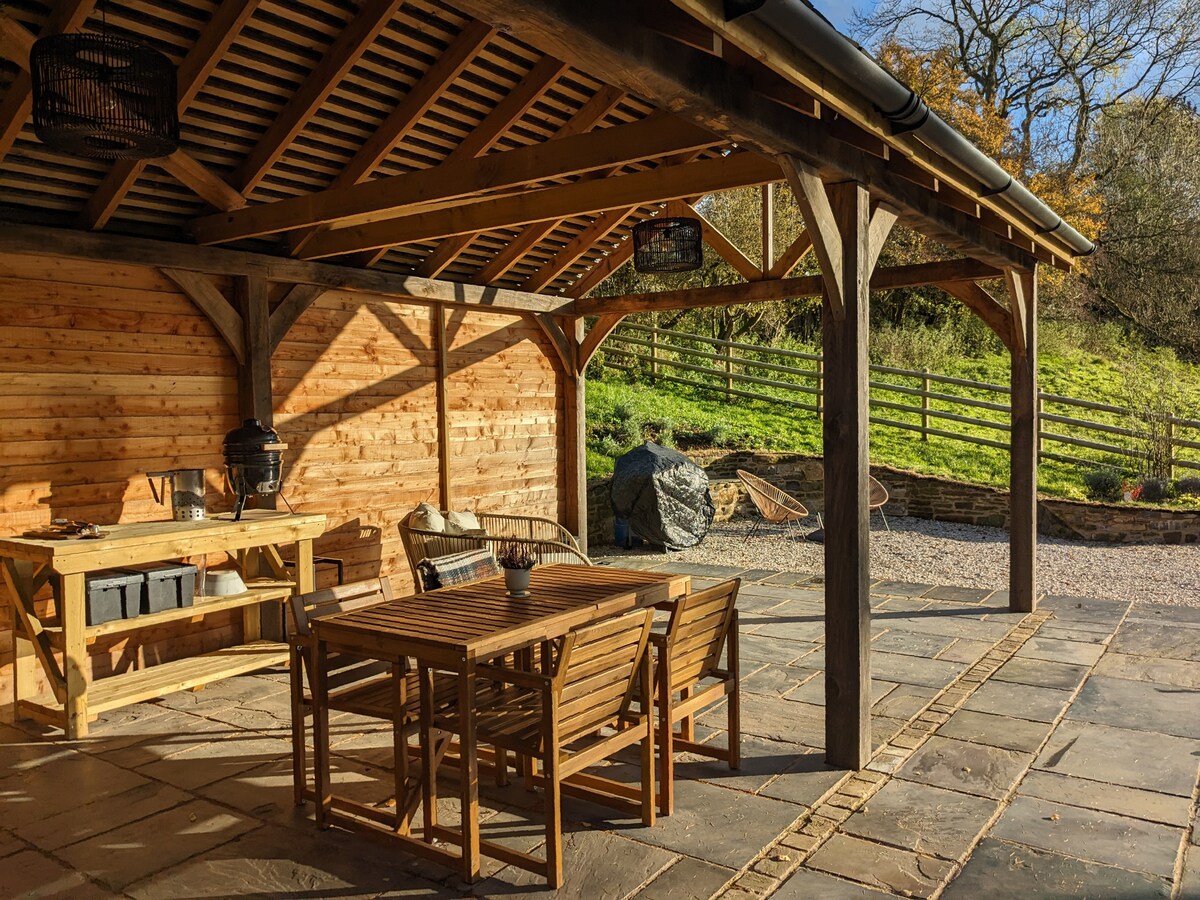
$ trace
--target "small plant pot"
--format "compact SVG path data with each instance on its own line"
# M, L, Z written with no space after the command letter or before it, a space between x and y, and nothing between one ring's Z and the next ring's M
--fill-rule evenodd
M507 593L512 597L524 597L529 595L529 588L532 569L521 569L505 568L504 570Z

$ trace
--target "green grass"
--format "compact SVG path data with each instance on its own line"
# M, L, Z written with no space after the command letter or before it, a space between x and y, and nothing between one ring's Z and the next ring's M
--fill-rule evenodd
M729 403L708 391L661 383L656 387L626 381L617 373L609 372L606 378L588 380L588 472L591 477L611 473L614 458L647 438L685 450L702 448L753 449L821 455L821 422L813 412L736 397ZM872 424L870 436L871 462L974 483L1007 487L1009 471L1008 451L930 435L926 442L917 433ZM1040 356L1039 377L1044 392L1118 406L1129 406L1125 362L1104 357L1082 342L1060 333ZM1006 353L947 360L940 374L999 385L1009 384L1009 361ZM1078 499L1087 497L1081 478L1088 468L1046 460L1039 466L1039 489L1048 494ZM1172 364L1170 375L1187 401L1186 416L1200 407L1200 368ZM933 419L930 425L947 431L972 433L1008 444L1006 432ZM1049 412L1126 426L1130 423L1101 413L1046 405ZM1005 399L992 393L935 385L933 389L995 402ZM1006 413L956 408L957 412L1000 423L1008 421ZM873 413L919 425L919 415L876 409ZM1047 449L1104 460L1103 455L1047 443ZM916 399L875 390L872 396L910 404ZM1104 439L1089 432L1088 439Z

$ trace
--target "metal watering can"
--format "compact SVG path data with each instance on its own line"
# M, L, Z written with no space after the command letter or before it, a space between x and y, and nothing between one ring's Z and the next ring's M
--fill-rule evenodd
M173 519L178 521L201 520L205 518L205 473L203 469L180 469L147 473L152 494L156 502L164 505L167 494L167 480L171 481L171 491L170 495ZM155 479L161 479L161 491L156 487Z

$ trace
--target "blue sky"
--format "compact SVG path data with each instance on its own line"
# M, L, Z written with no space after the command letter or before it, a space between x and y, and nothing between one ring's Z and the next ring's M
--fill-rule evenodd
M844 33L848 32L850 19L854 10L859 9L866 10L871 8L875 5L874 0L812 0L814 6L840 30Z

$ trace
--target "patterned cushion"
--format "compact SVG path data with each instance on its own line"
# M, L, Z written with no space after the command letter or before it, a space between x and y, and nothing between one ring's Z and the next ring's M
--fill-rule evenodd
M500 570L492 550L484 548L460 552L434 558L425 558L416 565L422 581L421 590L433 590L438 588L477 580L498 575Z

